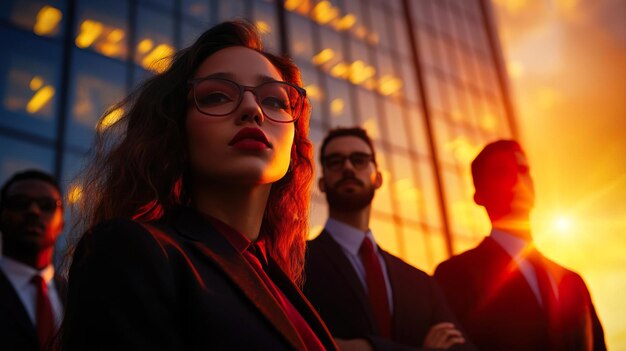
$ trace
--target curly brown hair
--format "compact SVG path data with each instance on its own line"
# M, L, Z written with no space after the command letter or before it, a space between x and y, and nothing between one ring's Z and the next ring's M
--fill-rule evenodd
M279 70L284 81L302 86L300 70L289 58L275 55L264 51L261 38L254 25L244 21L228 21L220 24L203 33L190 47L181 50L174 55L170 66L167 70L148 79L123 100L108 110L104 115L116 110L123 111L122 117L112 125L104 127L102 118L99 122L90 161L78 179L83 194L76 207L79 215L74 232L79 233L103 221L118 217L130 218L142 222L156 221L167 215L177 205L191 205L189 177L190 170L185 123L189 89L188 81L206 58L224 48L238 46L250 48L262 54ZM301 283L306 237L308 229L308 214L313 168L313 149L309 137L310 102L305 98L304 108L295 124L295 133L289 169L286 175L272 186L262 223L261 231L266 239L268 251L286 273L297 283Z

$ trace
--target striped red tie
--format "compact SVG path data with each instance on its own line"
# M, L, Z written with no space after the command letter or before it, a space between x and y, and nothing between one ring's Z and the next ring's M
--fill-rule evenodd
M391 315L389 307L387 291L383 273L378 256L371 241L366 237L363 241L359 250L359 255L365 269L368 292L370 302L380 335L387 338L391 337L392 326Z

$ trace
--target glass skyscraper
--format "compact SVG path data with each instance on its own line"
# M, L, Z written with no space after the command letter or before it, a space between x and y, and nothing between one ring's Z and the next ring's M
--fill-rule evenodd
M238 17L254 21L264 35L267 48L291 55L302 70L305 86L313 105L311 137L317 147L329 127L361 125L374 137L384 184L374 199L371 227L382 247L429 272L446 257L475 245L488 229L487 216L474 203L469 163L484 144L495 139L515 137L517 133L490 3L486 0L239 0L3 0L0 4L0 42L7 51L0 57L0 181L5 181L13 172L32 167L47 170L61 179L70 202L81 193L71 182L92 142L98 118L105 118L104 128L118 117L122 111L103 112L145 78L168 67L168 55L192 43L201 32L222 20ZM311 237L320 231L327 215L324 196L315 188L312 199Z

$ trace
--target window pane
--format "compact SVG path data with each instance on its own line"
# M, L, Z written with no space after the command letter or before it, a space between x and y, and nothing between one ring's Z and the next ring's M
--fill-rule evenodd
M246 5L250 2L246 0L230 0L226 1L219 1L219 22L235 18L239 18L243 17L248 18L250 17L249 7L251 7Z
M412 221L424 220L420 218L423 212L422 206L423 202L421 196L420 190L417 186L411 165L414 163L408 155L397 153L393 155L394 177L392 186L396 197L396 202L398 206L398 211L397 215ZM392 181L387 178L387 182Z
M128 6L126 2L120 1L98 0L94 1L90 0L81 0L77 5L77 21L74 42L76 46L80 48L93 50L103 55L115 58L123 59L127 59L128 54L127 50L128 42L128 13L127 15Z
M382 175L383 179L382 185L376 192L372 205L373 210L376 211L390 214L393 213L393 208L391 198L390 186L393 182L393 177L388 166L386 154L381 148L378 147L376 156L377 160L378 168Z
M0 135L0 150L4 150L0 155L0 182L3 183L16 172L32 168L43 170L49 173L53 173L54 153L52 149L43 147L29 143L8 138L4 136Z
M181 7L183 14L192 17L202 23L208 24L210 17L210 0L181 0Z
M126 65L103 57L99 57L91 53L76 49L73 52L73 64L71 75L70 98L70 116L67 126L67 140L68 144L84 149L90 146L95 130L96 124L107 108L123 98L125 94L124 81L126 74ZM120 116L116 113L107 117L113 119ZM92 67L98 67L97 71Z
M54 37L59 37L63 35L64 23L64 16L66 5L66 1L62 0L48 0L44 1L38 0L4 0L0 2L0 18L7 20L21 28L31 31L39 36Z
M174 25L172 16L174 14L158 12L144 6L140 5L138 9L136 28L137 32L135 42L135 63L146 69L156 72L161 72L168 68L170 62L169 57L174 54L175 50L173 36Z
M277 14L276 5L271 1L258 1L254 3L254 22L262 36L265 49L266 49L272 52L280 52L279 33L279 28L277 18Z
M290 55L296 59L309 63L310 63L314 54L314 50L312 40L312 25L311 21L299 15L287 11L287 23L289 29L287 34L290 44Z
M385 250L393 254L398 255L400 248L398 244L398 238L397 229L393 221L389 217L385 217L374 215L370 223L370 228L373 234L376 239L377 244Z
M61 53L60 46L53 42L20 31L9 29L0 29L0 42L5 43L7 50L0 58L0 87L1 106L0 111L0 125L50 138L54 138L56 134L57 117L57 107L59 92Z
M387 123L388 133L391 137L389 141L393 145L408 150L409 146L407 140L408 129L405 123L403 110L401 105L397 102L386 99L385 102L385 120Z
M331 78L327 78L327 83L329 91L329 99L330 123L332 127L342 126L343 127L350 127L356 124L352 116L352 112L350 98L348 88L348 83L344 81Z

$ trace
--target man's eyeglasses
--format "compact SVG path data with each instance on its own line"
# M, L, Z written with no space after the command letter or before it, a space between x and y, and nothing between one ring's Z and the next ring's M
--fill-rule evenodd
M14 195L7 198L4 203L3 207L10 211L26 211L34 201L42 212L53 213L56 209L62 206L62 201L49 197L41 197L35 198L22 195Z
M352 165L355 169L360 170L365 169L369 164L369 163L374 161L372 155L358 152L354 152L347 156L336 154L329 155L323 158L323 165L328 169L332 171L338 171L344 168L346 160L349 160Z
M220 78L206 77L188 80L192 87L194 103L198 111L209 116L225 116L235 111L242 102L245 91L251 91L254 95L265 116L274 122L285 123L293 122L301 116L305 105L306 91L302 88L287 82L277 81L268 81L254 87L241 85L228 79Z

